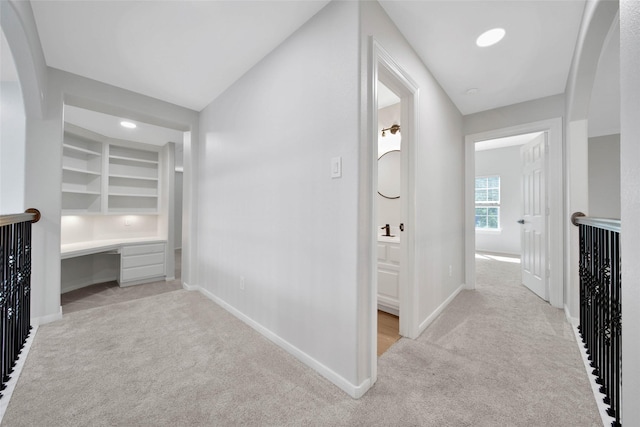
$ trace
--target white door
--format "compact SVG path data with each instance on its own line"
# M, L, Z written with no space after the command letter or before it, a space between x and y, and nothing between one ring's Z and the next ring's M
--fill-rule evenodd
M521 148L522 174L522 203L521 236L522 256L521 267L523 284L540 297L547 301L549 300L547 281L546 232L546 181L545 177L546 161L546 132L542 134Z

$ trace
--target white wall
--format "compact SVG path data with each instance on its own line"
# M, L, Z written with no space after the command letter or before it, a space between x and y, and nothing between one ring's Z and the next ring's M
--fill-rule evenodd
M620 52L621 68L621 186L622 198L621 217L622 227L621 250L623 260L622 275L622 354L623 360L622 425L629 426L640 425L640 407L637 403L640 390L640 347L637 326L640 322L640 263L636 261L640 258L640 222L638 218L640 214L640 169L637 162L640 157L640 96L640 33L640 3L634 0L621 0L620 6L621 48Z
M476 250L516 255L521 255L520 237L521 227L517 222L521 216L521 171L520 146L514 146L496 149L476 151L475 156L476 176L482 176L499 175L501 179L500 232L476 230Z
M621 202L620 195L620 134L611 135L589 138L588 143L588 172L589 176L588 183L589 191L588 195L589 203L589 216L603 218L610 218L619 219Z
M392 227L398 228L402 221L401 216L401 203L400 199L389 199L377 194L377 208L378 228L388 224ZM378 130L389 127L394 124L401 124L400 118L401 114L400 103L377 110L378 112ZM387 131L385 138L378 132L378 158L383 153L393 149L401 149L401 131L393 135ZM394 234L398 231L393 231Z
M1 81L0 90L0 186L0 214L11 214L24 212L26 208L24 204L25 146L25 119L24 106L20 84L16 82Z
M463 121L465 135L474 134L499 129L561 117L565 114L565 100L563 94L551 96L495 109L464 116Z
M356 373L356 307L358 164L358 4L354 2L331 2L200 113L200 125L203 144L199 167L199 286L209 295L350 393L360 385ZM331 179L331 158L342 157L342 178ZM239 288L243 277L244 289Z
M458 110L381 7L377 2L361 2L361 52L362 90L366 93L370 36L374 37L377 41L406 72L419 87L418 138L415 149L415 223L406 225L413 228L415 235L415 264L414 279L417 286L416 317L415 321L424 328L434 313L464 282L464 199L463 195L464 151L462 128L462 118ZM372 153L366 151L369 147L367 140L363 138L361 160L362 168L370 168ZM366 197L371 189L367 185L366 169L361 178L361 197ZM361 201L361 208L364 213L370 202L366 198ZM365 119L363 129L370 129ZM450 265L453 275L448 275ZM363 233L371 233L365 228ZM367 99L363 97L362 102L366 103Z
M158 234L159 222L158 215L65 215L61 217L61 244L66 244L86 241L131 238L143 238L145 237L166 239L166 229L163 234ZM125 225L125 219L126 219L129 225Z

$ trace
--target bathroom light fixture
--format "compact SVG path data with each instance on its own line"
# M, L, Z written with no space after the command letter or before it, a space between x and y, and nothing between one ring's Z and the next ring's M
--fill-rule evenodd
M391 126L392 127L382 129L381 131L382 133L382 137L385 137L386 135L386 131L390 131L391 133L395 135L396 133L400 131L400 125L396 124L395 124Z
M476 42L477 46L482 47L487 47L495 44L502 40L506 33L506 31L502 28L494 28L483 33L477 38Z
M138 126L134 123L127 121L121 121L120 124L121 126L126 128L133 129L137 127Z

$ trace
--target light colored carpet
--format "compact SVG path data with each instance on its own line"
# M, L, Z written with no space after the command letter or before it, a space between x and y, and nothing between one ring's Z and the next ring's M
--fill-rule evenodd
M598 426L600 420L576 344L560 310L554 309L518 284L517 264L479 261L478 265L479 283L477 291L463 291L417 341L402 339L379 358L379 382L362 398L356 401L201 295L183 290L68 314L60 321L40 327L2 424L8 426L231 426L235 425L488 426Z

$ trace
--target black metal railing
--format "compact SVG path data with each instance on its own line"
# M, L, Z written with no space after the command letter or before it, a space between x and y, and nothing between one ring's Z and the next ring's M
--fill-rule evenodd
M620 426L621 410L622 357L621 348L621 280L620 231L620 220L597 219L577 216L574 222L579 228L580 253L579 264L580 286L580 324L578 328L597 382L600 386L600 392L605 395L604 403L609 405L608 414L615 419L611 426Z
M31 227L33 222L38 222L41 213L34 209L29 209L26 213L22 214L0 216L0 261L2 265L0 271L0 309L1 355L0 390L4 390L31 329L30 322L30 306L31 246Z

